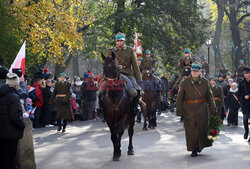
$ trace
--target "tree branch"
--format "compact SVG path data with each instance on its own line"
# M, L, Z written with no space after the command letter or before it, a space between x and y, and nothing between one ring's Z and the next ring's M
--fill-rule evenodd
M242 16L241 17L237 22L238 26L244 19L244 18L250 16L250 13L248 13Z
M243 2L239 4L236 11L238 12L238 10L244 6L249 5L250 5L250 1L243 1Z

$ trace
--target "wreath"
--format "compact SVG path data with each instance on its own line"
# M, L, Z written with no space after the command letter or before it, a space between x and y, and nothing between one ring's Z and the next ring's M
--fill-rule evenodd
M221 119L216 115L214 116L213 116L209 119L208 124L208 136L207 138L212 142L213 142L219 139L219 136L221 124Z

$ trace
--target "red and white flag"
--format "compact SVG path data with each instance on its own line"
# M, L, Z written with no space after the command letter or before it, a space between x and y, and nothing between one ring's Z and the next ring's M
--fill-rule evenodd
M25 53L26 55L25 50L26 41L25 41L22 46L17 55L14 61L9 70L9 72L12 72L12 69L15 68L20 68L22 69L22 73L24 76L25 72Z
M135 30L135 36L133 49L135 54L136 54L137 58L141 57L142 53L142 49L141 45L139 41L138 35L137 34Z

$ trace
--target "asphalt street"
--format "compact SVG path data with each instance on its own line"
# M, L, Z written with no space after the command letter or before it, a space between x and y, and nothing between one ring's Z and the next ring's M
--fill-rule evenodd
M134 156L127 156L128 137L127 130L124 134L122 140L122 155L119 162L112 162L112 156L113 148L109 131L107 125L99 120L74 122L69 124L66 133L56 132L57 127L49 128L44 128L36 129L33 136L35 149L35 154L37 169L187 169L250 169L250 145L243 137L244 130L242 124L242 117L238 117L240 126L236 128L229 127L224 124L221 131L220 139L215 142L213 147L204 149L200 155L196 158L190 157L190 153L186 149L185 134L183 124L179 122L179 118L170 112L166 112L158 117L158 127L154 130L142 131L142 124L135 124L135 133L133 139L135 154Z

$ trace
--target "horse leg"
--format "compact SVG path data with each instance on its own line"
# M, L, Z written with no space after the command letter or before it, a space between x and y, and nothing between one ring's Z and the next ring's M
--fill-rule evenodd
M135 123L133 119L131 121L130 119L128 131L129 139L129 143L128 150L127 154L130 155L134 155L134 153L132 139L134 132L134 128L133 130L134 124Z
M143 129L141 130L146 131L147 129L147 117L146 110L143 110L144 124Z
M114 128L116 127L111 127L113 128L110 128L111 135L111 139L113 144L114 151L113 152L113 161L119 161L120 155L121 157L121 152L119 146L117 129Z

